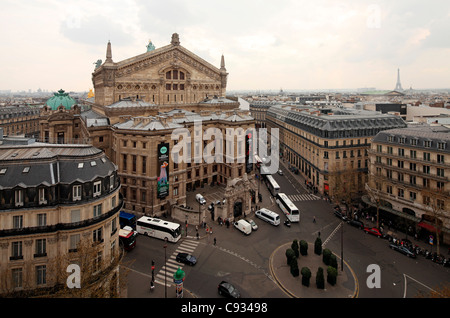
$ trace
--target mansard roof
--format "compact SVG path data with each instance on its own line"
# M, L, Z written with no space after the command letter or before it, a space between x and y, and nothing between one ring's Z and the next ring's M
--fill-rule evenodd
M436 151L444 153L450 153L450 128L443 126L433 126L426 124L418 124L420 125L409 126L405 128L385 130L377 134L373 139L373 143L380 143L393 144L393 145L417 148L430 151Z
M383 114L373 111L337 108L322 109L307 107L285 106L277 105L269 108L267 115L287 123L293 126L320 136L337 137L367 136L374 135L380 130L406 127L406 124L401 117L388 114ZM343 132L340 134L333 134L333 132Z
M39 143L34 143L30 145L14 146L0 146L0 189L4 189L18 187L35 187L40 185L51 186L59 183L70 184L74 182L87 182L92 181L100 177L105 177L110 175L115 171L116 167L104 154L102 150L89 145L66 145Z

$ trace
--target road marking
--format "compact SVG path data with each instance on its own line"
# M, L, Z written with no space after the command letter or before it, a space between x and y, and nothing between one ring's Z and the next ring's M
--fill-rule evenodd
M223 252L227 253L240 259L249 264L255 268L263 272L263 274L273 282L276 283L274 279L271 275L271 274L266 271L263 267L257 264L245 257L240 255L237 253L228 249L222 247L215 245L217 246L213 246L213 247L218 249ZM205 244L206 246L206 242L201 244Z
M430 290L444 297L444 296L435 290L422 283L415 279L410 276L403 274L404 278L404 293L403 298L406 298L407 288L407 278L408 278L414 281Z
M322 244L322 247L324 247L333 236L334 236L341 226L342 226L343 222L340 222L338 225L333 231L326 239Z
M312 194L300 194L296 195L288 195L288 198L292 201L296 202L303 201L308 201L319 200L320 198Z
M195 250L199 243L199 242L183 240L183 242L177 248L169 257L166 261L166 264L163 266L161 268L155 276L155 283L159 284L164 285L164 281L166 281L166 287L170 287L173 280L173 274L180 268L182 269L184 265L183 263L178 263L176 260L176 255L180 252L187 252L192 254Z
M177 248L176 251L177 252L184 252L191 253L196 249L194 248L189 248L181 247L181 246Z

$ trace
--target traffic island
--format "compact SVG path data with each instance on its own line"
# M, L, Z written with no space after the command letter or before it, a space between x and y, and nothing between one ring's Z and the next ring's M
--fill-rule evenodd
M338 274L336 284L332 285L327 282L327 266L322 259L322 255L318 255L314 253L314 244L308 243L308 255L302 255L301 253L297 259L298 268L301 269L305 267L310 269L310 285L306 286L302 284L302 273L295 277L291 274L291 266L287 264L286 250L291 248L292 241L278 247L272 254L270 258L270 268L273 278L282 290L291 297L296 298L352 298L357 297L358 289L358 282L351 268L344 262L344 270L338 269ZM316 287L316 275L319 267L323 268L324 276L324 288L320 289Z

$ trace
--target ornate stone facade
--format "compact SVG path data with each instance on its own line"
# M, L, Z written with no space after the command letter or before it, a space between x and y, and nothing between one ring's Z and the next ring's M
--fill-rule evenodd
M223 55L220 69L207 62L181 46L178 34L174 33L169 45L146 52L142 54L116 63L112 61L111 43L108 43L107 58L104 64L94 70L92 79L95 90L95 104L106 106L128 97L139 99L162 106L167 105L183 105L201 102L202 100L216 96L221 97L225 96L228 73L226 71Z

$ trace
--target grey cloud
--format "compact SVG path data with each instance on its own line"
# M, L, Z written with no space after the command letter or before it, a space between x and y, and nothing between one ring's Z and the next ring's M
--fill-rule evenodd
M116 46L129 45L133 40L133 35L125 32L120 24L104 16L98 15L87 18L82 18L78 19L74 18L63 21L60 26L61 33L67 38L75 42L84 44L97 45L101 42L106 44L109 39Z

